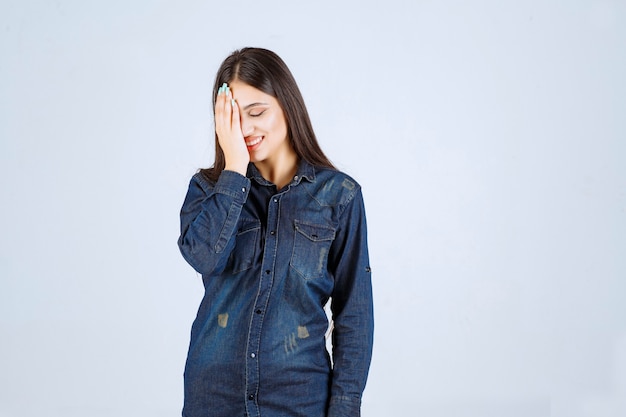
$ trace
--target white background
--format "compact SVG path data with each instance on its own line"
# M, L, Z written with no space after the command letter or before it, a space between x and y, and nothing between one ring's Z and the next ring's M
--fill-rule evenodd
M620 0L434 1L139 1L1 0L0 13L0 417L176 416L182 406L182 374L191 324L202 293L201 280L177 252L178 214L192 173L212 162L211 88L218 65L235 47L260 46L275 50L289 65L304 95L322 147L338 167L357 178L364 188L375 291L376 331L374 358L363 404L363 416L488 417L615 417L626 415L626 4Z

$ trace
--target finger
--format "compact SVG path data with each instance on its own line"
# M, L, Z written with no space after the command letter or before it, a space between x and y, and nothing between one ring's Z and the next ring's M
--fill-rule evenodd
M215 106L215 118L216 130L218 131L218 135L221 133L226 133L226 130L230 130L231 126L230 113L227 113L226 84L225 82L218 90Z
M222 95L223 86L219 88L216 96L214 108L215 110L216 123L217 123L219 118L220 122L223 114L223 93Z
M241 123L239 109L238 104L235 99L231 99L230 102L232 109L232 128L233 130L238 132L242 132L241 127Z
M232 129L232 95L229 86L225 84L225 89L223 92L223 98L224 118L227 126Z

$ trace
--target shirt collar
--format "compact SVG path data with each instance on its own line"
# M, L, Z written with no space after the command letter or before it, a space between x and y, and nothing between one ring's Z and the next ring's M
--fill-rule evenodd
M315 167L306 161L304 160L300 160L300 162L297 173L298 178L305 178L310 182L314 182L315 180Z
M293 183L299 184L302 178L306 179L310 182L315 182L315 167L306 161L301 159L299 162L297 173L293 179ZM264 178L253 163L249 163L246 176L251 179L253 179L261 185L273 185L272 183Z

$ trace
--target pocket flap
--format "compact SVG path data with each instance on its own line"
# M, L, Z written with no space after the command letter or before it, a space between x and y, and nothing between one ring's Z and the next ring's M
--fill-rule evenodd
M326 226L304 223L295 219L295 228L298 232L306 237L312 241L330 241L334 240L335 236L335 230L331 228Z

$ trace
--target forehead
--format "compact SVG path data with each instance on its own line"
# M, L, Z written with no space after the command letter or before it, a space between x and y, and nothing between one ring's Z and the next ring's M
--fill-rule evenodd
M258 89L240 81L235 81L229 84L233 97L238 101L241 106L245 106L256 103L263 104L277 104L277 100L272 96Z

